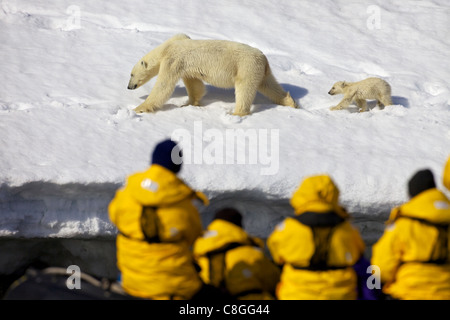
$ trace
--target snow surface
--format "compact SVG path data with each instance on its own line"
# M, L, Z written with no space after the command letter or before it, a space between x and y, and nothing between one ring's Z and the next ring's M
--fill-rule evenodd
M216 208L231 204L243 212L245 226L249 232L264 238L283 217L292 214L288 200L305 176L329 173L341 190L341 202L351 213L369 247L378 238L391 208L407 200L406 181L416 170L427 167L435 173L438 186L442 188L442 168L450 152L450 71L448 60L450 49L450 4L445 0L403 1L349 1L345 0L301 1L280 0L166 1L86 1L3 0L0 4L0 73L2 77L0 92L0 273L7 273L36 256L77 258L95 265L95 259L102 259L104 268L114 268L113 241L116 230L108 220L107 205L128 174L147 168L153 147L164 138L175 137L182 141L187 158L180 175L187 183L210 197L211 205L200 209L205 226ZM276 105L258 93L252 108L253 114L242 118L230 115L234 108L234 90L209 87L202 106L178 108L188 100L181 80L163 110L150 114L137 115L133 111L148 95L156 79L134 91L126 90L131 69L142 56L176 33L185 33L194 39L220 39L237 41L256 47L266 54L275 77L301 106L298 110ZM348 110L330 111L343 97L327 95L333 83L340 80L358 81L371 76L381 77L392 85L393 105L380 109L373 100L369 102L370 111L360 114L354 106ZM89 268L100 274L102 265Z

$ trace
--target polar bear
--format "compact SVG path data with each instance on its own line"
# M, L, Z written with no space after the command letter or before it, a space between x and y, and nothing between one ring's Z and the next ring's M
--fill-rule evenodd
M158 76L155 85L144 102L134 109L135 113L153 112L162 107L172 94L178 81L182 79L186 88L189 100L182 106L189 105L199 106L202 98L205 94L205 82L217 87L228 88L234 87L236 104L233 114L241 116L250 114L250 108L258 90L276 104L295 108L299 107L288 92L284 91L272 73L266 56L259 50L248 45L236 42L223 40L194 40L184 34L177 34L149 52L133 67L128 87L131 91L138 88L154 77Z
M356 82L352 82L340 81L335 83L327 94L333 95L338 94L344 94L344 97L338 105L330 108L330 110L337 110L346 109L354 101L359 108L361 113L367 110L366 99L377 99L377 105L381 107L392 105L391 94L391 86L384 80L376 77L372 77Z

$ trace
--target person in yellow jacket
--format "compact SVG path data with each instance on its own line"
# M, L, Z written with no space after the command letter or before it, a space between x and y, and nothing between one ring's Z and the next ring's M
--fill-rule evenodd
M336 185L328 175L316 175L305 178L292 197L290 202L295 211L295 216L284 219L269 236L267 244L274 261L283 266L280 282L277 287L277 299L282 300L349 300L358 298L358 280L357 275L353 267L362 257L365 249L365 245L358 230L349 222L350 215L338 204L339 191Z
M410 198L408 202L392 210L383 234L373 247L371 263L379 267L383 293L389 298L405 300L410 299L417 300L450 299L450 274L449 247L450 202L442 192L436 188L433 174L430 170L424 169L415 173L408 182L408 191Z
M200 274L204 282L222 289L236 299L243 300L274 300L275 289L280 277L280 269L265 254L263 250L265 245L264 240L249 235L242 227L242 215L235 208L224 208L216 212L214 219L202 236L197 239L194 245L194 255L201 269Z
M129 294L133 296L148 299L191 299L202 287L202 282L195 267L192 252L192 246L196 238L201 235L203 228L198 210L193 201L199 198L205 205L209 201L202 193L193 190L175 175L180 171L182 157L180 149L176 143L170 140L166 140L158 143L153 152L151 166L145 171L133 174L128 177L125 186L117 191L108 208L110 220L118 228L118 234L116 239L117 253L117 265L120 272L122 288Z

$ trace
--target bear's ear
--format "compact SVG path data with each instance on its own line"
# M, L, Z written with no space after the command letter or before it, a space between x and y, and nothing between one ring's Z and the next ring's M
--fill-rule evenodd
M342 86L343 88L347 86L347 83L344 81L342 81Z
M146 62L143 60L141 60L141 65L145 68L147 68L148 65L147 62Z

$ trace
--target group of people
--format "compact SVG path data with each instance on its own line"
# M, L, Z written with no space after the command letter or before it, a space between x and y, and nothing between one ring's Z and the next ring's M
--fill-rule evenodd
M408 182L410 201L392 210L384 233L372 248L372 257L364 257L365 244L358 230L351 222L351 216L339 203L339 190L329 175L306 176L289 201L295 213L278 224L266 240L251 236L244 228L241 212L231 207L219 209L210 223L204 230L195 200L208 205L208 199L204 194L191 188L177 176L181 166L182 150L172 140L165 140L156 145L151 157L151 166L145 171L130 175L122 188L117 191L108 208L110 220L117 228L117 265L120 272L120 283L124 291L133 297L156 300L167 299L196 300L241 300L364 299L450 299L450 270L449 249L450 200L436 186L432 172L427 169L418 171ZM367 283L371 274L367 272L369 265L378 266L381 287L369 287ZM450 189L450 157L444 169L444 185Z

